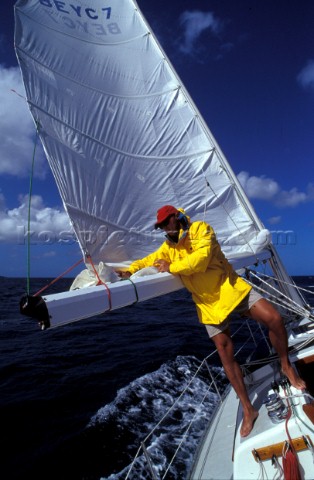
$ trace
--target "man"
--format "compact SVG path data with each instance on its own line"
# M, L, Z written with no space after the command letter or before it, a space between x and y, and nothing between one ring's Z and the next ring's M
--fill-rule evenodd
M133 262L127 272L119 272L122 278L126 278L140 269L151 266L156 266L159 272L168 272L174 275L180 275L182 282L191 293L195 303L200 322L204 324L210 337L213 341L216 347L226 374L231 384L235 390L243 407L243 418L240 433L243 438L251 432L258 413L251 404L244 384L241 370L234 357L233 345L229 329L229 316L233 311L249 317L261 323L268 328L270 340L280 359L282 372L297 389L305 389L305 383L298 375L289 361L287 335L282 318L275 308L236 273L225 257L222 251L211 226L201 221L191 222L184 212L170 205L166 205L158 210L155 227L164 230L166 234L166 240L157 251L140 260Z

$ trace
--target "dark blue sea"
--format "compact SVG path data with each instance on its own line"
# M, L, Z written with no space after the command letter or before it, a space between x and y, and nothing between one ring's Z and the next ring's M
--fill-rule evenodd
M198 323L194 305L188 292L184 290L172 294L68 325L42 331L34 320L21 316L19 312L19 301L26 289L26 280L18 278L1 278L1 301L0 314L1 336L0 381L0 415L1 447L0 478L4 480L22 479L87 480L105 479L114 480L125 478L127 470L141 442L179 395L182 388L203 359L213 350L204 327ZM185 459L172 478L184 479L190 460L189 456L196 448L197 436L192 436ZM69 287L73 279L62 279L45 293L61 291ZM311 289L314 285L314 277L295 277L297 284ZM186 423L192 411L190 403L182 406L179 422ZM35 294L49 279L31 280L31 292ZM218 400L214 391L207 407L209 415ZM198 427L200 436L206 424L201 422ZM221 371L218 359L212 359L213 364ZM156 448L163 448L156 437ZM314 295L310 295L308 301L313 304ZM148 477L138 474L137 480ZM241 320L234 319L234 326ZM173 429L169 423L169 432Z

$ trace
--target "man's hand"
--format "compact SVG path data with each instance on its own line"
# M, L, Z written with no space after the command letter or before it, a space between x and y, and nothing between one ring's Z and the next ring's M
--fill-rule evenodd
M116 272L121 279L126 279L130 277L131 275L132 274L128 271L121 271L117 270L116 269L115 274Z
M154 267L156 267L160 273L162 272L166 272L170 273L169 269L170 265L170 263L162 259L157 259L154 263Z

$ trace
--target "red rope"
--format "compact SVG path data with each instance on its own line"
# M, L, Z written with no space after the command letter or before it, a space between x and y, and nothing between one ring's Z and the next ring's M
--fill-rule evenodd
M284 478L286 480L302 480L299 468L298 456L293 444L288 428L288 422L291 417L292 413L290 404L288 399L288 414L285 423L285 427L288 438L289 439L287 451L283 454L283 458L282 460L283 464Z
M11 88L11 91L16 94L23 99L27 101L26 97L25 97L17 92L17 91Z
M94 273L98 280L97 286L98 285L103 285L106 287L108 295L109 306L109 310L111 310L112 309L111 294L110 290L105 282L102 281L93 263L90 255L87 255L87 259L90 263L93 269Z
M79 261L74 264L74 265L70 267L64 272L47 285L34 294L34 296L36 296L40 294L41 292L45 290L49 287L55 283L65 275L72 270L77 266L84 260L82 259L79 260Z

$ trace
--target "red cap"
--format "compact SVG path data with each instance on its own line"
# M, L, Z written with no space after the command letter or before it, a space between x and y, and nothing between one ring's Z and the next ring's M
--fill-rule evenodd
M155 229L159 228L160 224L164 222L170 215L177 214L178 212L178 210L174 207L170 205L166 205L162 207L157 211L157 221L155 224Z

